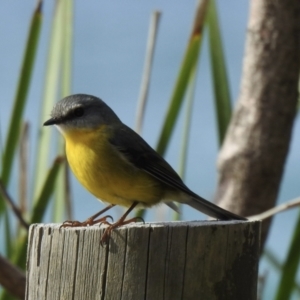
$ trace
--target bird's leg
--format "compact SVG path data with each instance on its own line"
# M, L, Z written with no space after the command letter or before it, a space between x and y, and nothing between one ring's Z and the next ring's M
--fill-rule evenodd
M107 243L109 237L110 237L112 230L121 226L124 225L134 222L143 218L138 217L135 217L125 221L126 218L131 211L135 208L138 203L139 202L133 202L133 203L120 219L116 222L112 224L111 224L106 221L100 222L108 225L102 237L100 242L102 246Z
M85 221L84 222L74 221L65 221L60 227L82 227L91 226L95 224L103 222L107 222L108 217L109 218L112 220L114 219L109 215L104 216L96 220L95 219L108 210L115 206L115 204L110 204L105 208L92 216Z

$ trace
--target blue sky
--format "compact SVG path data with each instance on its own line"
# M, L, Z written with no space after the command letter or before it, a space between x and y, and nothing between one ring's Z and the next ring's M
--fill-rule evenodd
M143 136L151 145L155 147L167 106L186 45L193 17L195 2L190 0L180 1L109 1L92 0L88 1L75 1L74 26L73 93L87 93L100 97L115 110L125 124L134 127L136 105L141 81L150 16L153 10L160 10L162 14L159 29L145 122L143 128ZM205 34L199 68L187 168L185 181L192 190L204 197L212 200L217 180L216 160L218 150L207 38ZM1 53L0 58L1 105L0 114L0 129L2 144L5 137L25 42L32 12L36 1L6 0L1 2L0 19ZM233 102L238 98L249 8L248 1L217 1ZM40 127L39 108L43 93L47 52L54 1L46 1L43 8L44 18L37 58L24 119L31 123L31 161L33 161L35 150L34 140ZM299 120L295 125L294 135L279 197L280 202L299 196L299 180L300 176L299 161ZM296 210L279 215L274 220L268 244L280 257L284 258L297 214ZM98 202L80 186L73 177L72 183L75 206L75 219L83 220L103 207ZM180 119L165 157L175 169L177 169L181 130ZM199 219L199 214L191 209L185 207L183 216L185 220ZM162 213L152 209L145 220L153 221L162 217ZM13 179L10 187L12 195L18 180ZM42 130L55 130L47 128Z

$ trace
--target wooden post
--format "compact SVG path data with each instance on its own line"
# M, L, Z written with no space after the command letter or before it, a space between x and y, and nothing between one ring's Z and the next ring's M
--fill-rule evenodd
M59 299L75 299L82 300L105 299L109 300L120 299L128 300L151 299L157 300L162 299L169 300L209 299L252 300L256 299L260 239L260 222L225 221L196 221L189 222L151 223L143 224L139 223L127 225L113 231L109 243L106 247L101 247L100 242L105 226L95 226L84 228L66 228L60 229L58 224L35 224L31 226L28 244L26 300Z

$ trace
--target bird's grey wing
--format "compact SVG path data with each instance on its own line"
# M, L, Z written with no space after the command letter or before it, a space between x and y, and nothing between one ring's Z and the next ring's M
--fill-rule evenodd
M225 210L218 206L206 200L193 192L185 185L180 177L168 163L155 151L135 132L124 124L114 127L114 133L109 140L112 146L131 163L136 167L143 170L163 183L175 190L181 191L190 196L189 199L182 199L185 203L206 214L219 219L228 220L232 219L245 220L244 218Z
M122 126L113 128L115 129L113 137L109 139L110 142L116 150L132 164L136 167L143 170L148 173L162 182L171 186L173 186L171 182L174 181L173 177L175 177L175 181L183 182L177 174L167 162L161 157L135 132L124 124ZM174 202L169 201L164 203L179 214L180 212L177 206ZM151 170L150 164L154 165L155 163L159 165L165 164L164 169L159 171L159 167L153 170ZM167 179L168 176L171 179Z
M176 189L178 189L186 193L192 193L185 185L182 180L179 176L169 164L155 151L146 143L144 139L131 129L123 124L124 125L114 128L114 134L109 140L111 144L124 157L132 164L136 167L143 170L165 184Z

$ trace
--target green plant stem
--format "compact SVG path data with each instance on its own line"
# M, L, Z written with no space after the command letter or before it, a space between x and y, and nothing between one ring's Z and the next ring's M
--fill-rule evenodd
M62 98L66 96L71 94L72 70L72 54L73 34L72 30L73 24L73 4L72 0L66 0L62 3L64 4L62 8L63 12L63 23L64 37L62 47L62 61L61 94ZM61 222L64 216L64 209L66 206L66 211L71 215L72 207L69 188L70 183L67 168L67 162L65 162L59 172L57 178L53 208L52 218L53 222ZM64 156L65 148L65 143L62 137L59 137L58 146L58 154ZM72 219L72 216L69 216L68 215L68 219Z
M44 217L46 209L49 203L54 191L55 181L56 183L58 173L65 159L61 157L57 157L49 170L42 187L41 191L36 200L30 220L30 224L36 223L40 223ZM20 236L18 241L17 252L14 257L14 261L17 266L25 270L26 258L26 251L27 247L28 233L27 233Z
M52 28L49 49L45 81L44 88L44 92L40 117L40 127L39 137L37 145L37 152L34 178L35 178L33 199L37 199L37 195L39 195L45 178L45 162L49 162L49 156L51 137L51 131L42 128L42 124L46 121L57 97L61 67L63 36L64 31L62 29L64 25L64 20L63 7L64 1L56 0L54 15L52 24Z
M42 1L39 1L32 17L23 60L18 83L11 117L6 141L2 159L2 171L1 178L4 185L7 186L10 178L14 156L16 152L17 144L20 135L22 118L26 102L31 79L34 65L42 20L42 15L41 11ZM1 198L0 201L0 215L4 210L4 204Z
M191 125L192 114L193 110L193 106L195 97L195 93L197 73L197 65L199 64L195 64L191 74L191 80L190 80L188 89L187 94L186 112L185 116L185 120L183 130L182 140L181 145L181 150L179 164L179 169L178 174L182 177L180 178L184 179L185 175L187 159L187 153L189 141ZM178 212L174 212L173 217L174 220L180 220L181 218L181 213L176 213ZM178 204L178 208L180 212L181 212L181 204Z
M223 142L226 132L228 126L231 118L231 101L230 92L226 67L220 29L219 25L216 5L215 0L211 0L208 11L207 21L209 32L209 38L210 52L212 71L214 89L215 99L216 117L218 130L219 142L220 147Z
M280 278L279 286L277 291L276 300L290 299L291 295L293 291L295 281L300 259L300 214L299 214L292 240L287 257L282 269L281 280Z
M159 154L164 155L165 152L175 126L184 97L186 92L193 68L197 64L199 53L200 46L202 39L202 33L206 12L207 12L208 0L199 1L199 0L197 4L195 16L189 41L185 53L171 98L167 113L158 142L156 149Z

